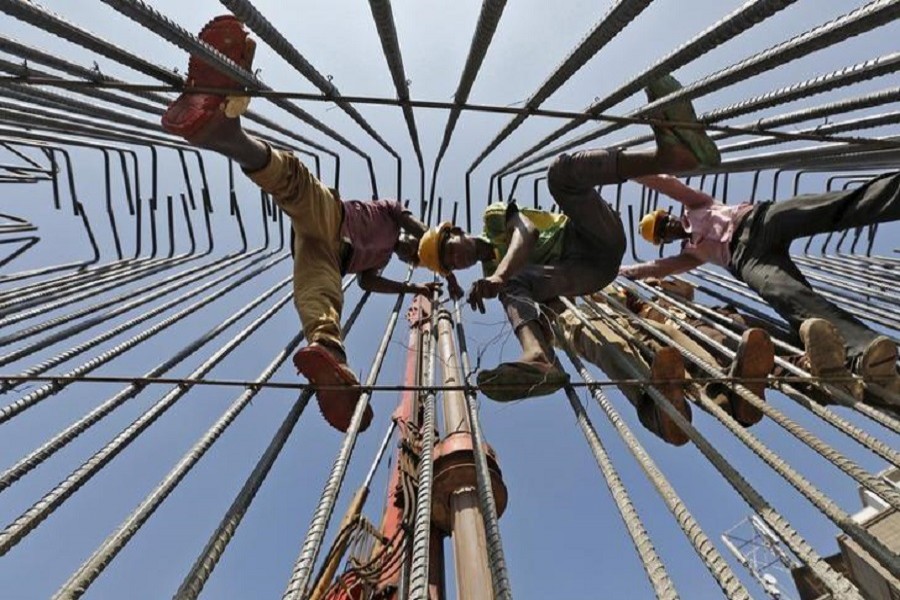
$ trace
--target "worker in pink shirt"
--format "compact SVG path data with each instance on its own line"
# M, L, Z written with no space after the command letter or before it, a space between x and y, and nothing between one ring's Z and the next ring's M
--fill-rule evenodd
M162 117L162 126L169 132L181 136L197 146L217 152L237 162L255 183L270 195L290 219L294 234L294 300L308 344L294 355L295 366L311 383L332 388L317 391L318 404L327 421L340 431L347 431L360 395L359 380L347 364L339 321L343 303L341 279L344 274L357 274L360 287L370 292L431 294L440 284L409 284L384 278L379 274L394 254L413 265L418 261L418 244L427 228L396 200L342 201L336 191L327 187L297 158L245 133L238 117L246 110L249 98L240 95L241 86L196 57L190 58L187 80L192 87L235 89L234 96L190 93L179 96ZM230 15L215 18L205 26L198 37L246 70L251 67L255 44L237 18ZM371 407L367 407L359 430L367 429L373 415ZM451 293L461 296L463 291L450 279Z
M852 372L887 389L888 402L900 405L900 381L896 368L898 354L896 345L888 338L875 332L853 316L814 291L788 254L791 243L798 238L900 219L900 172L874 178L856 189L795 197L786 201L728 206L670 176L664 175L644 176L633 180L683 203L685 210L680 218L660 209L644 216L640 224L640 234L648 241L657 245L682 240L682 252L677 255L621 268L619 274L628 278L638 279L684 273L706 263L722 266L754 290L799 333L804 345L811 374L832 379L860 400L864 398L864 386L850 377Z

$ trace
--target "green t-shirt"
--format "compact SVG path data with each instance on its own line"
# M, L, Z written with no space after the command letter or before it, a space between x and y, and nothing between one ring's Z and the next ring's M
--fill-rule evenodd
M551 264L558 261L562 253L565 227L569 219L565 214L553 213L526 208L519 208L516 204L494 203L486 208L483 216L484 224L482 236L494 246L494 259L482 263L485 276L492 275L509 248L510 238L506 224L508 219L517 213L521 213L533 223L539 232L539 237L530 257L531 264Z

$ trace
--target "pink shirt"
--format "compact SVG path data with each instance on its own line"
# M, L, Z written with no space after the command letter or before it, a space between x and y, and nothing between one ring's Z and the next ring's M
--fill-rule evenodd
M661 175L642 178L638 181L673 198L686 206L681 221L690 238L685 241L681 254L620 268L620 274L637 279L652 277L659 278L688 271L705 263L713 263L727 268L731 260L730 244L737 227L753 207L749 202L731 206L717 202L710 196L698 190L692 189L670 176Z
M690 233L690 237L683 247L682 253L692 255L703 262L707 262L726 267L730 264L731 257L730 246L734 232L745 215L752 209L752 205L745 203L733 206L726 205L716 202L704 206L687 208L681 220L686 232Z
M344 216L341 228L341 237L351 245L353 250L347 269L347 273L358 273L383 267L390 261L401 231L400 220L404 210L402 205L394 200L381 199L372 201L362 201L352 200L343 202Z

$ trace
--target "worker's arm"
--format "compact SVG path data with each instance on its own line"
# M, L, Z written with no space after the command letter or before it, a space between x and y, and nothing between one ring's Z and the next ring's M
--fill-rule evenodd
M475 281L472 286L467 300L472 308L485 313L484 299L496 297L510 279L518 273L528 264L530 256L538 240L539 232L532 222L518 211L514 204L509 206L506 219L506 230L511 240L506 253L492 275Z
M670 175L650 175L635 178L634 181L649 188L657 191L683 204L688 208L703 208L711 205L715 202L714 198L703 192L686 185L676 178Z
M358 283L361 288L366 291L376 293L396 294L405 293L424 294L430 296L434 290L441 291L442 282L431 282L422 284L414 283L406 283L393 280L380 276L377 270L372 269L358 274Z
M653 277L662 278L667 276L687 272L705 263L693 255L683 253L675 256L667 257L634 265L620 267L619 271L619 275L632 279L643 279Z
M446 277L448 285L448 293L452 299L457 300L463 297L465 293L463 289L458 282L456 278L454 273L450 272Z
M427 230L426 225L413 216L411 212L403 209L398 219L400 227L406 232L413 236L417 239L421 239Z
M529 258L538 240L539 232L532 222L516 209L508 212L506 223L506 228L510 238L510 243L506 253L499 263L492 277L496 277L505 283L520 271L528 264Z

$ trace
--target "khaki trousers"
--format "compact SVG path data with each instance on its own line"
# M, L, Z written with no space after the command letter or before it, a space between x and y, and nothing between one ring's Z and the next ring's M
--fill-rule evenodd
M292 154L272 149L270 161L264 168L247 174L257 185L272 196L279 207L289 216L295 234L293 279L294 301L307 341L321 343L342 349L342 336L339 322L343 303L340 264L340 232L343 214L342 202Z

